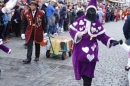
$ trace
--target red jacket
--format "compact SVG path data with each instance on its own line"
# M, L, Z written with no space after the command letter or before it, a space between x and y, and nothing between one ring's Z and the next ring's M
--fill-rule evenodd
M43 41L43 29L45 29L45 25L44 27L45 23L44 14L40 9L39 11L38 8L35 14L35 17L33 18L31 10L27 11L25 14L25 16L23 20L23 26L22 30L23 28L22 33L25 33L26 38L26 42L27 44L32 34L34 33L34 41L37 43L39 43Z

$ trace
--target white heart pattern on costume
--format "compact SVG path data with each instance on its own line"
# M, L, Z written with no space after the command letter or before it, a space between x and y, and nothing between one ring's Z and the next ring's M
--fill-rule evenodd
M101 30L101 26L99 26L98 29Z
M92 23L93 26L97 25L95 24L97 23Z
M91 47L92 51L94 51L96 47L96 45L95 44Z
M79 25L84 25L84 24L83 20L80 20Z
M94 59L94 55L92 55L88 54L87 57L88 60L91 61Z
M75 26L79 23L76 22L74 22L73 25Z
M92 27L91 31L92 29L92 33L96 31L96 28Z
M86 53L88 53L89 49L88 47L82 47L82 50Z
M83 27L81 27L80 30L81 32L83 29Z

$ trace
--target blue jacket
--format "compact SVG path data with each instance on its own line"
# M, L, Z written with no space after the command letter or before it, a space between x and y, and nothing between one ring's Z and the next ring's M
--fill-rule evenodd
M53 6L51 5L49 5L46 9L46 17L51 17L53 14L55 10Z
M66 7L65 6L61 9L60 14L60 20L65 20L65 18L67 11Z
M8 18L7 14L5 14L1 17L3 18L3 23L4 25L8 24Z
M130 14L127 18L127 19L124 24L123 28L123 32L126 39L128 40L130 37Z

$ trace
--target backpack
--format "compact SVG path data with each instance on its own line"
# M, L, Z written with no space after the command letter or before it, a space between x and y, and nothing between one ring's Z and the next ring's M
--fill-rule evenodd
M50 17L49 21L49 25L52 26L54 26L56 21L56 19L54 15L54 14Z

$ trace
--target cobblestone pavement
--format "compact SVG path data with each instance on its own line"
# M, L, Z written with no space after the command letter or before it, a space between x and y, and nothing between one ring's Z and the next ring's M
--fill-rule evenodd
M74 77L72 65L71 57L67 57L66 59L62 61L61 58L62 57L56 57L46 58L45 55L46 50L45 47L42 47L41 50L40 62L35 62L32 60L31 64L26 64L26 65L22 63L22 60L26 58L26 50L23 45L24 44L24 40L19 39L21 38L16 38L14 37L10 39L11 41L12 42L5 44L8 46L12 49L12 53L10 55L3 53L5 52L0 52L0 66L2 70L2 72L0 78L0 86L82 86L82 80L78 81L75 80ZM127 73L124 69L124 67L127 63L127 53L118 46L114 47L110 49L105 46L99 42L99 62L97 62L95 73L95 78L93 79L92 86L127 86L128 84ZM122 29L124 22L125 21L120 21L118 22L113 22L105 24L104 26L106 30L106 33L112 37L118 40L122 39L124 40ZM68 31L61 35L66 35L70 36L69 35ZM34 59L34 52L32 58Z

